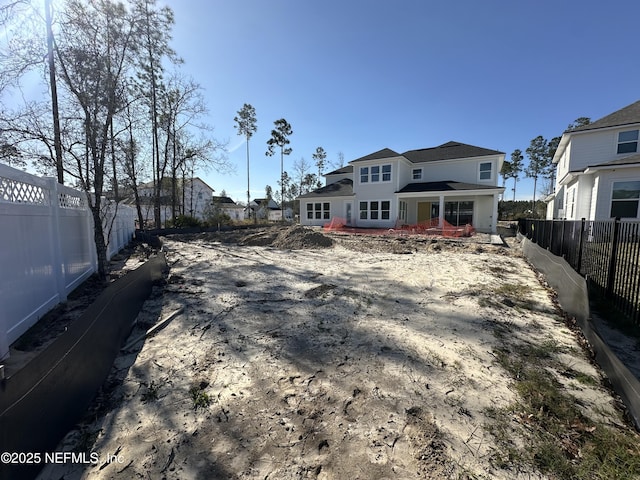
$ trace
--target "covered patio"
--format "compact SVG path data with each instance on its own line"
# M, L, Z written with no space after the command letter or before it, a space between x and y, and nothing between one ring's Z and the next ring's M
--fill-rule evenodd
M398 220L400 224L427 224L438 225L441 229L445 223L458 227L470 225L480 232L495 233L497 224L497 214L499 195L503 193L504 188L451 181L440 181L436 182L412 183L395 192L398 204Z

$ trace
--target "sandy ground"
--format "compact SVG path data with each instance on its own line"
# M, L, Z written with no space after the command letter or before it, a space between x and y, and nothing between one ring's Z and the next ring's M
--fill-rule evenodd
M599 380L600 376L555 308L548 290L515 250L471 242L437 242L427 239L399 239L392 247L377 239L364 240L354 237L301 237L290 245L276 232L240 239L205 234L165 239L170 273L163 291L156 290L142 310L132 338L163 319L172 318L163 328L129 348L117 359L112 376L84 424L65 439L66 444L85 445L101 455L99 464L46 469L39 478L139 479L275 479L546 478L529 465L506 465L499 461L504 452L486 427L492 420L487 412L518 402L511 376L498 365L495 352L554 343L558 378L588 418L612 424L623 423L615 400L599 381L587 386L561 372L571 370ZM512 442L525 444L524 423L515 417L510 423ZM526 297L508 294L525 291ZM108 454L118 461L104 461Z

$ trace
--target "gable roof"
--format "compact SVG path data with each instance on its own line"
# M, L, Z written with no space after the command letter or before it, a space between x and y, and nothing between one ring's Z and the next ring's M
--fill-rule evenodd
M448 180L446 181L441 181L417 183L412 183L408 184L397 192L396 193L434 192L451 191L478 190L487 189L498 189L502 190L505 188L495 186L472 184Z
M329 197L354 196L353 187L353 181L350 179L342 179L338 181L325 186L308 193L299 196L298 198Z
M323 174L323 176L333 175L344 174L353 173L353 167L352 165L348 165L343 167L342 167L332 171L328 173Z
M640 123L640 100L639 100L596 121L587 125L569 131L568 133L620 126L629 124Z
M272 210L279 210L280 206L272 199L262 198L256 198L258 199L253 199L251 203L254 203L256 208L258 208L264 203L266 203L268 208Z
M226 196L212 196L212 203L229 204L234 204L235 206L235 203L230 197Z
M388 148L385 148L370 154L351 161L350 163L359 162L363 161L374 160L400 156L400 154Z
M453 141L450 141L436 147L407 151L402 155L413 163L418 163L443 160L474 157L491 155L504 154L504 152L484 148Z

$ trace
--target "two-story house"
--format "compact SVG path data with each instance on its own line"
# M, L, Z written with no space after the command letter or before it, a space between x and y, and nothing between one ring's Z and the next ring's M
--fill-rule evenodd
M630 219L640 219L640 152L639 148L640 116L640 100L592 123L566 132L562 135L560 143L552 162L556 165L556 180L554 192L547 200L547 218L575 220L584 218L588 220L600 220L618 217Z
M324 225L334 217L344 218L346 225L367 228L392 228L400 225L433 222L443 226L444 221L455 226L471 225L481 232L496 232L498 200L504 188L498 186L498 177L506 154L502 152L451 141L436 147L408 151L401 154L387 148L351 161L348 165L325 175L327 185L312 192L300 196L300 218L303 225Z
M198 177L190 179L178 179L178 183L176 186L176 197L175 201L178 214L184 214L202 220L205 218L205 211L211 204L214 191L208 184ZM138 186L138 190L142 211L143 217L148 224L152 223L154 219L154 199L155 191L153 182L148 182ZM160 193L160 206L161 220L163 224L172 218L172 189L169 177L165 178ZM128 203L133 204L133 198L129 198Z
M250 202L249 207L258 220L278 221L282 221L282 211L281 206L276 203L273 199L261 198L259 199L255 199ZM288 207L284 209L284 221L292 221L293 217L293 213L292 209Z
M244 215L245 207L237 204L228 196L212 196L210 212L214 214L223 214L228 216L233 221L240 221L244 219Z

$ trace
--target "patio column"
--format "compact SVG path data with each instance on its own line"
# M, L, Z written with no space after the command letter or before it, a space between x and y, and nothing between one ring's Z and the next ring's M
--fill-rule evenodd
M493 212L491 218L491 222L490 227L491 233L497 233L498 210L499 202L499 193L498 195L497 193L493 195Z
M439 228L443 228L444 224L444 195L440 195L439 198L439 220L438 224Z

